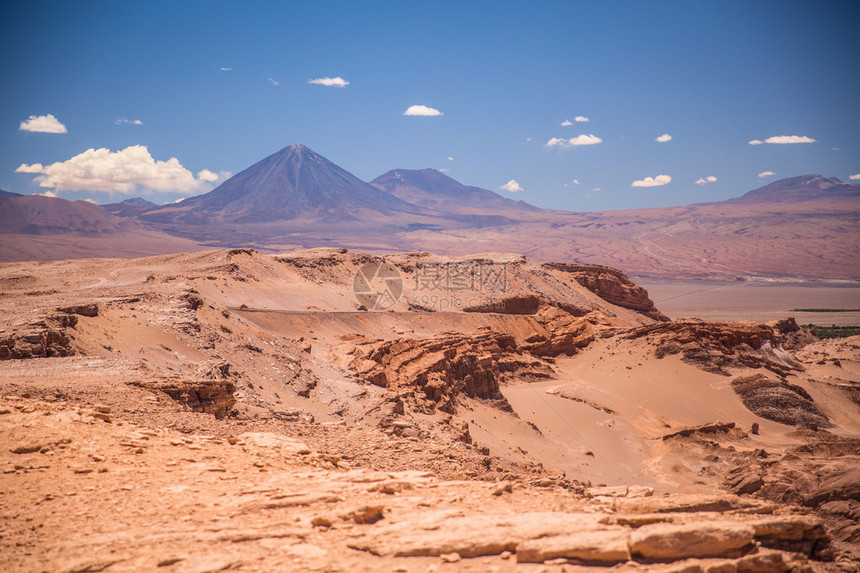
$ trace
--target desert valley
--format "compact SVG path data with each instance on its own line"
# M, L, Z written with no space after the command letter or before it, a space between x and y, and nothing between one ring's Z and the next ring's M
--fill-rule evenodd
M11 571L196 571L855 571L860 552L860 339L830 326L857 326L860 271L860 186L816 175L780 180L727 201L670 208L578 213L543 209L460 183L438 171L394 169L366 183L302 145L293 144L237 174L209 193L160 207L140 198L107 205L4 192L0 201L0 568Z

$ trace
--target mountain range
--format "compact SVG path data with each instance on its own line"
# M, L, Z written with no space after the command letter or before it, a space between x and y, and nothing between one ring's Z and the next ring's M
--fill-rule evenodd
M860 214L860 186L816 174L780 180L727 201L668 208L580 213L542 209L481 188L466 186L436 170L394 169L367 183L304 146L292 144L235 175L210 192L162 207L138 198L99 207L87 202L0 192L0 260L55 259L71 256L129 256L219 247L251 246L267 253L322 246L348 247L367 251L416 250L450 254L515 251L540 260L588 262L617 267L637 276L684 278L802 278L860 280L859 226Z

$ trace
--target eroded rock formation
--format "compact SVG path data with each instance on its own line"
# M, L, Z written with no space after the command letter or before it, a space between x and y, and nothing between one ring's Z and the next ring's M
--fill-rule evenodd
M803 366L781 347L781 336L767 325L747 322L708 322L692 319L680 319L672 322L649 325L633 329L623 336L630 339L646 337L655 345L654 355L659 358L680 353L684 361L710 372L726 375L731 375L726 368L733 367L766 368L782 376L792 370L802 370Z
M741 399L746 407L760 417L784 424L805 427L813 425L823 428L830 427L831 423L815 404L809 393L800 386L783 381L773 380L762 374L737 378L732 381L732 387Z
M644 288L634 283L622 272L616 269L599 265L590 264L544 263L544 267L565 272L569 274L580 284L612 304L641 312L661 322L669 319L657 309Z
M373 343L368 348L356 347L356 357L350 364L360 380L395 391L415 392L421 401L447 412L454 412L454 401L458 395L491 400L505 408L510 408L499 390L500 382L513 377L528 379L546 378L552 374L551 369L539 360L518 350L514 336L489 331L476 335L449 333L422 340L402 339Z

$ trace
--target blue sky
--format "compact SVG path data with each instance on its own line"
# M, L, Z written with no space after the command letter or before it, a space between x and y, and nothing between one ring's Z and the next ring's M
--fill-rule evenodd
M814 173L846 179L860 172L860 5L856 2L729 1L619 2L587 2L6 2L0 9L0 75L3 79L0 112L0 189L106 203L140 195L161 203L203 192L289 143L303 143L366 181L391 169L444 168L453 178L542 206L576 211L675 205L729 198L779 178ZM410 106L427 106L442 115L403 115ZM308 83L321 78L342 78L344 87ZM791 135L799 143L748 143Z

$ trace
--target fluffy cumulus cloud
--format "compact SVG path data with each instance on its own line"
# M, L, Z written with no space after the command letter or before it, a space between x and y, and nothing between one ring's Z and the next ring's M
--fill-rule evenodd
M160 162L152 157L146 146L136 145L114 152L106 148L90 149L67 160L47 165L37 164L21 164L15 172L33 174L40 187L56 191L75 190L129 194L141 189L165 192L188 192L202 190L230 176L228 172L217 174L205 169L199 172L196 177L175 158Z
M232 71L232 67L219 67L220 71Z
M789 135L770 136L764 140L754 139L748 142L749 145L775 144L791 144L812 143L816 142L816 140L807 136Z
M337 87L342 88L347 86L350 82L338 76L339 77L325 77L308 80L308 84L313 84L331 87Z
M425 116L429 117L436 116L440 116L444 114L441 111L437 109L423 105L412 105L406 109L403 113L403 115L408 116Z
M813 143L817 140L806 136L790 135L781 135L767 138L764 141L769 144L790 144Z
M574 122L580 123L584 122L588 122L590 121L588 117L582 116L576 116L573 122L567 119L564 120L560 125L565 127L574 125Z
M572 146L595 145L600 143L604 140L592 134L582 134L572 138L567 139L563 138L551 138L545 145L548 147L562 146L563 147Z
M707 177L700 178L694 182L696 183L694 184L701 185L705 185L709 183L717 182L717 178L714 176L709 176Z
M776 174L772 171L763 171L758 174L758 177L763 179L764 178L770 177Z
M858 174L853 174L849 175L849 179L852 180L860 180L860 173L856 173Z
M668 142L672 140L672 136L667 133L665 133L655 138L655 141L663 143Z
M653 187L662 186L670 183L672 179L670 175L661 174L654 177L646 177L643 179L634 181L631 186L634 187Z
M272 85L276 87L279 86L280 82L276 80L271 77L269 77L268 80Z
M51 114L40 116L31 115L29 119L20 123L19 130L23 131L43 133L63 134L67 133L67 129L65 125L58 120L55 116Z
M500 188L513 193L523 191L523 189L517 181L513 179L509 181L500 187Z
M130 120L126 118L120 118L116 120L113 122L117 125L129 124L130 125L143 125L142 121L138 119Z

